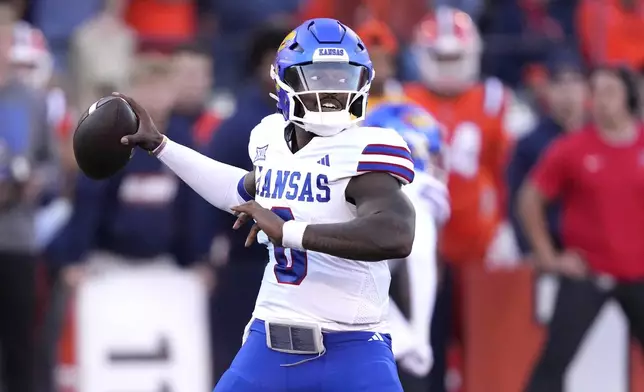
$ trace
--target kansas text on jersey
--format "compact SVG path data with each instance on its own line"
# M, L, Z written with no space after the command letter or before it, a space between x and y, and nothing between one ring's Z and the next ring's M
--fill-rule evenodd
M356 218L356 207L345 199L345 190L351 178L369 172L385 172L395 177L403 184L409 184L414 178L413 165L408 147L402 138L393 130L378 128L350 128L334 136L313 138L306 146L293 154L284 139L285 122L281 115L270 115L253 130L249 144L249 155L255 166L256 189L255 200L264 207L272 210L285 220L298 220L313 224L346 222ZM352 330L368 330L387 331L386 320L388 308L390 274L387 262L365 262L348 260L312 251L298 251L276 246L266 241L269 252L269 258L253 317L261 319L278 319L319 323L324 329L333 331Z

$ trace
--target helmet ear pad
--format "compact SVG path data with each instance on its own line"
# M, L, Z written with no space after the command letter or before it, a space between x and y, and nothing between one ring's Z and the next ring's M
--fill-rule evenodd
M364 95L360 95L355 101L353 101L349 108L349 110L350 114L356 117L360 117L364 115L363 110L364 107L363 102L366 98ZM350 97L350 101L352 101L354 97L354 93Z
M294 99L294 115L298 117L302 117L305 115L305 111L303 103L299 99L295 98L297 99Z

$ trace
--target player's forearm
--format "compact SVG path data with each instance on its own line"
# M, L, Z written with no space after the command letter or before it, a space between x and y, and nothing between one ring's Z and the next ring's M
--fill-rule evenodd
M536 258L536 262L542 267L547 268L553 261L555 257L555 249L551 238L548 232L545 208L546 208L546 200L540 194L534 185L527 181L519 191L518 204L518 215L529 243Z
M231 208L251 199L243 184L248 171L213 160L187 147L183 146L165 138L163 143L153 152L160 160L197 193L214 206L224 211L231 212Z
M411 251L414 235L413 221L406 220L396 215L384 212L354 219L346 223L328 224L314 224L308 225L304 233L302 244L305 249L319 252L347 259L365 261L378 261L403 258L407 257Z

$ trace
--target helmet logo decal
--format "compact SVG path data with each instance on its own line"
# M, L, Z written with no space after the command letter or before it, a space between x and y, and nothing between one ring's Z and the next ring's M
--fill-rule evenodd
M278 49L278 53L284 49L289 46L295 41L296 35L296 31L294 30L286 36L280 45Z
M346 50L342 48L318 48L314 53L312 59L313 62L349 62L349 56Z
M427 115L418 113L410 113L405 117L405 122L406 122L416 128L421 128L419 129L435 126L435 122L433 118Z

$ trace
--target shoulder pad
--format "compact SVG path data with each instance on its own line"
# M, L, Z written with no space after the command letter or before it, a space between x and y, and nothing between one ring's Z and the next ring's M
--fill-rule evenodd
M255 126L251 132L248 147L248 153L251 161L255 162L262 152L262 148L267 147L270 142L277 134L282 135L286 124L282 114L272 114L262 119L262 120L259 124Z
M410 150L405 141L395 130L391 129L372 127L357 127L343 132L347 132L346 136L351 138L352 144L356 146L357 160L354 167L354 175L359 175L370 172L384 172L393 176L403 184L407 184L412 182L414 177L414 166Z

